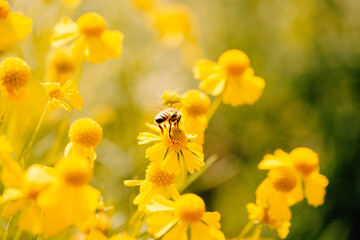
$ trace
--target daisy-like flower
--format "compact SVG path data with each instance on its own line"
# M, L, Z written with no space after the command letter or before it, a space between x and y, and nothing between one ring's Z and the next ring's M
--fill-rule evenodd
M190 228L191 235L191 240L225 240L225 236L220 229L220 214L217 212L205 212L205 203L200 197L194 194L183 194L175 202L166 199L160 195L154 196L152 205L148 205L147 208L151 215L148 219L147 222L149 226L148 232L153 235L155 239L162 237L163 240L171 240L176 239L183 240L187 240L187 229Z
M201 80L200 88L206 92L214 96L221 95L222 101L227 104L231 104L232 106L236 106L246 104L252 104L256 102L262 94L262 92L265 86L265 81L261 78L254 75L254 71L250 66L250 61L247 55L242 51L234 49L235 50L229 50L223 53L219 58L217 63L204 59L198 61L193 69L194 78Z
M12 43L16 41L23 41L27 35L31 32L32 28L32 20L29 18L18 12L11 12L9 3L5 0L0 0L0 37L1 35L0 42L0 50L5 48Z
M34 234L39 234L43 232L42 216L41 213L42 211L37 202L39 194L51 186L55 180L53 170L54 169L37 164L30 166L24 173L20 167L14 160L10 166L8 162L3 168L2 177L2 181L7 188L5 190L3 194L0 198L0 204L4 205L2 213L2 217L9 218L13 216L18 212L22 210L18 220L19 229Z
M49 96L48 102L48 106L50 111L54 111L58 108L63 108L70 113L71 109L71 104L76 110L81 110L82 105L84 104L77 88L77 86L72 80L68 80L63 86L60 83L56 82L48 82L44 83L44 85L48 98Z
M85 13L78 19L77 23L73 22L70 18L65 17L55 26L51 41L53 47L59 47L75 40L70 47L75 57L78 57L92 63L99 63L109 59L119 58L122 51L123 34L118 31L110 31L106 29L106 23L103 17L96 13Z
M180 110L182 114L182 119L184 128L186 132L192 135L197 135L196 139L202 144L204 141L204 132L208 125L208 120L206 114L209 108L210 108L211 102L208 96L202 92L198 90L188 90L184 95L181 102L182 104Z
M69 156L75 153L76 154L89 158L91 167L94 165L94 161L97 157L96 153L94 149L99 145L102 139L103 134L101 126L95 121L91 119L87 118L82 118L84 119L79 119L74 122L71 126L69 132L70 143L66 147L65 152L65 156Z
M164 106L169 107L167 108L174 107L172 106L180 103L182 98L176 90L172 91L168 90L166 90L163 94L161 98L162 104Z
M100 197L100 192L88 185L92 176L92 170L87 159L77 155L73 155L62 160L56 164L55 169L57 179L56 183L52 185L39 195L37 201L43 210L43 216L44 236L47 237L55 235L61 232L72 225L79 227L91 216L95 213Z
M268 169L269 171L267 177L259 186L256 191L256 197L258 200L275 208L278 207L279 209L287 206L291 206L303 200L304 198L303 189L301 179L299 174L294 167L287 153L279 149L274 152L274 155L270 154L265 155L264 159L259 163L258 168L261 169Z
M173 127L169 136L169 132L166 128L162 133L156 125L147 124L147 126L159 135L147 132L140 133L138 137L139 141L139 144L145 144L155 142L155 144L146 150L146 156L149 160L160 164L161 168L169 173L180 174L186 166L187 171L192 174L195 170L199 171L204 165L204 157L202 145L198 143L191 141L191 137L186 135L185 131L178 127Z
M24 87L29 81L31 77L31 70L27 63L23 60L19 58L14 57L10 57L3 60L0 64L0 79L1 89L2 95L7 97L13 101L19 101L22 97L26 96L27 93Z
M265 224L269 226L273 229L276 229L279 237L282 239L286 238L289 232L289 228L291 225L290 221L291 219L291 210L287 207L281 208L279 212L279 208L273 208L269 205L268 205L263 202L258 202L257 204L253 203L246 204L247 209L249 216L248 215L249 220L253 220L256 223Z
M140 185L140 191L139 195L135 198L133 203L136 205L139 205L139 210L141 211L145 209L145 206L151 202L151 197L157 194L165 195L165 189L170 193L171 197L175 200L180 196L176 188L174 183L175 179L175 173L169 173L161 168L160 164L153 162L148 165L146 172L146 176L145 180L127 180L123 182L127 186L135 186Z
M70 49L66 48L58 48L60 49L55 49L52 54L50 59L46 80L50 82L58 82L62 84L66 83L71 77L74 73L78 67L78 61L73 55Z

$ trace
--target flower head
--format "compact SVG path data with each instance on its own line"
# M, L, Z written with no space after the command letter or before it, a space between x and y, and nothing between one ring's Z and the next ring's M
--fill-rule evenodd
M220 214L217 212L206 212L204 201L198 196L194 194L185 194L180 196L175 202L167 200L160 195L156 195L152 200L152 204L147 206L147 210L150 212L151 216L149 217L147 222L149 226L148 232L152 234L156 240L164 235L164 239L187 239L187 229L190 228L191 236L191 240L225 240L224 234L220 230Z
M101 126L95 121L91 119L87 118L82 118L84 119L79 119L72 124L70 128L69 133L70 142L67 146L65 152L65 157L74 153L90 158L91 167L93 163L96 158L96 153L94 149L99 145L102 139L103 134Z
M116 31L111 31L107 30L105 21L103 17L96 13L85 13L78 19L77 24L68 18L64 18L55 26L52 38L52 46L57 47L62 46L67 43L75 40L71 46L71 50L75 56L93 63L98 63L103 62L108 59L119 58L122 50L123 33Z
M8 97L12 100L16 101L21 99L25 94L26 96L26 92L23 87L28 83L31 77L31 72L30 68L27 63L23 60L19 58L14 57L10 57L3 60L0 64L0 81L3 95Z
M78 62L77 61L71 52L68 48L61 48L54 50L54 51L51 56L47 76L47 81L52 82L58 82L62 84L66 83L71 77L73 73L74 73L78 66Z
M201 80L200 87L201 89L210 94L216 96L221 95L223 102L235 106L245 104L252 104L256 102L262 94L265 84L263 79L254 75L254 71L250 66L250 60L244 52L235 49L233 50L229 50L223 53L219 58L217 63L205 59L198 61L193 69L194 78Z
M152 161L159 163L163 170L167 171L170 173L179 174L185 167L191 174L198 170L204 166L204 157L203 150L201 145L191 140L191 138L186 135L185 131L178 127L172 127L171 132L164 130L162 134L157 126L148 124L147 126L159 134L156 135L152 133L144 132L138 136L139 144L143 144L153 142L158 142L146 150L146 156Z
M52 111L58 108L58 107L63 108L70 113L71 109L71 104L76 110L81 110L81 106L84 104L77 88L77 86L73 81L69 80L62 86L60 83L56 82L48 82L44 83L44 86L47 94L49 98L49 109ZM68 102L64 101L67 100Z
M169 192L173 199L175 200L180 196L176 188L174 183L175 179L175 173L170 173L166 171L161 168L160 164L153 162L148 165L146 172L146 178L143 180L127 180L123 182L127 186L135 186L140 185L140 192L138 196L134 200L134 204L139 206L140 211L144 210L147 204L150 204L152 197L157 194L165 195L165 188Z
M176 90L174 91L172 91L168 90L164 92L161 98L162 102L162 106L163 105L167 107L171 107L175 104L179 104L180 103L182 98Z
M1 34L0 43L0 49L3 49L7 47L12 43L16 41L23 41L27 35L31 32L32 28L32 20L18 12L12 12L10 8L9 3L5 0L0 0L0 36Z

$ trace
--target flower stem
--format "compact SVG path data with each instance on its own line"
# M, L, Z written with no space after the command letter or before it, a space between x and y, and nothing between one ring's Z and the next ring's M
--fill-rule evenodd
M220 95L216 97L209 109L207 113L207 117L209 123L210 121L220 104L222 100L221 99L221 95Z
M139 213L136 220L133 225L134 226L132 230L130 235L135 238L137 235L141 227L142 226L145 219L144 212L137 212Z
M5 227L5 231L2 239L5 240L7 240L8 235L10 226L12 222L14 216L11 216L11 217L7 223Z
M253 221L249 221L245 227L243 229L240 234L238 238L240 240L248 234L252 227L253 227L254 223Z
M15 235L13 240L19 240L22 233L22 230L20 229L18 229Z
M5 101L5 103L4 103L0 118L0 131L2 131L3 123L5 115L6 110L8 103L8 98L6 98Z

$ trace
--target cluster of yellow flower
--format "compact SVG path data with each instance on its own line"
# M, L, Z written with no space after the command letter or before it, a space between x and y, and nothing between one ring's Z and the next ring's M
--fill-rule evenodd
M5 189L0 197L1 217L8 220L8 225L17 220L18 231L13 238L19 239L23 231L47 238L56 235L73 226L80 230L70 239L109 239L107 235L110 225L101 196L101 192L89 185L93 174L94 162L97 157L95 149L101 142L103 135L102 127L94 120L87 118L78 119L71 125L68 135L70 140L64 151L64 157L52 167L35 163L24 169L28 153L47 113L63 107L69 113L72 107L80 111L84 103L77 87L78 80L72 80L83 61L98 63L121 57L123 34L118 31L108 31L103 17L96 13L85 13L75 22L66 16L55 26L50 40L53 50L43 85L47 103L32 137L22 150L17 162L13 149L4 134L0 135L0 153L1 181ZM235 106L255 103L262 94L265 84L261 77L255 76L248 57L244 52L235 49L224 52L216 62L204 59L198 60L193 69L193 77L200 80L199 88L203 91L195 89L179 94L175 91L166 91L161 98L166 109L160 112L155 120L157 125L146 124L153 132L143 132L138 135L139 144L152 144L146 151L146 157L150 160L144 180L124 180L125 186L140 186L140 191L133 202L138 208L128 234L114 235L110 240L132 240L136 238L140 228L146 220L148 231L155 239L161 238L165 240L186 239L201 240L224 240L225 236L220 229L220 212L207 212L203 199L193 193L181 194L185 180L205 167L203 148L205 131L211 118L221 102ZM304 192L309 204L315 206L323 204L327 179L319 173L319 161L316 153L307 148L296 148L288 154L278 149L274 155L267 155L259 165L259 169L269 169L268 176L256 191L256 204L251 203L247 206L251 223L267 224L278 231L280 237L285 238L289 232L291 213L289 208L304 198ZM185 40L191 42L195 40L194 27L189 10L185 7L165 5L149 0L134 0L135 5L145 12L166 45L178 46ZM2 95L5 99L4 109L0 117L0 125L2 128L7 101L21 101L29 94L25 87L31 79L31 68L23 59L16 57L7 57L0 62L0 82ZM0 49L4 51L16 41L22 41L31 32L32 20L19 13L12 12L7 1L0 0ZM81 1L66 0L65 4L73 7L79 5ZM261 233L260 227L253 235L259 237ZM216 97L212 103L207 93ZM4 234L4 239L8 236L7 227Z

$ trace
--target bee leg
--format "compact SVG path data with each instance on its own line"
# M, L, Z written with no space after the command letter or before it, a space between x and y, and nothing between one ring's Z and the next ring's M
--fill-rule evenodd
M172 125L173 124L169 123L169 134L170 140L172 138L171 135L171 129Z
M161 132L162 135L163 133L163 129L161 125L159 123L158 126L160 128Z

